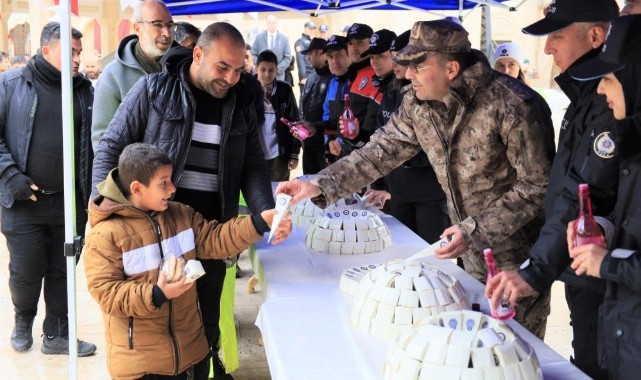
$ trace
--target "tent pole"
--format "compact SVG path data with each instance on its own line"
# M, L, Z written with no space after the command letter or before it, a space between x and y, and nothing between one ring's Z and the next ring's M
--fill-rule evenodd
M77 380L77 354L76 287L76 258L74 246L75 224L75 183L74 178L73 103L72 80L72 64L70 0L61 0L58 9L60 18L61 67L62 80L61 84L63 135L64 199L65 221L65 249L67 276L69 364L69 379Z
M485 33L486 45L486 51L484 52L490 62L493 55L493 50L494 50L492 37L491 18L491 6L483 6L483 9L485 21L484 25L485 29L481 32Z

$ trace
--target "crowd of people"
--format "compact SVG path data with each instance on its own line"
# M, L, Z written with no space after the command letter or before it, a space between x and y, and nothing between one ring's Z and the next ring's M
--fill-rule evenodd
M162 0L141 0L133 11L135 33L121 40L113 61L101 69L98 57L86 58L81 72L82 33L72 29L74 155L76 232L85 237L84 260L89 290L105 315L107 366L113 378L178 379L229 379L236 365L221 351L230 335L223 322L233 312L223 304L225 277L235 273L235 256L270 230L275 211L270 182L282 181L275 192L293 195L293 204L309 197L322 207L365 188L369 203L394 216L429 243L447 236L451 242L435 251L438 258L455 260L478 281L487 281L482 249L492 247L501 273L487 283L486 294L494 304L506 298L516 305L516 319L542 340L550 310L550 287L556 279L564 281L573 332L573 363L593 379L633 379L641 340L638 323L640 242L639 199L634 195L641 175L639 148L641 141L640 69L641 59L641 1L630 0L620 12L615 0L557 0L541 20L522 29L527 35L546 36L545 53L552 55L561 73L555 80L571 101L556 146L549 105L528 83L527 64L518 44L500 44L491 58L472 48L467 32L457 18L416 22L410 31L377 30L361 22L344 27L344 35L329 35L329 27L306 21L301 37L291 46L287 36L278 31L276 16L268 15L266 28L250 45L230 23L216 22L201 30L186 22L175 22ZM60 25L51 21L42 31L39 51L21 67L0 51L0 110L0 195L2 230L10 252L9 287L16 317L10 345L20 353L33 347L32 328L42 287L46 306L41 351L46 354L69 354L64 237ZM593 210L606 230L614 230L605 245L573 246L573 221L578 213L577 188L583 182L590 186ZM200 260L206 274L193 284L170 280L162 267L169 256ZM292 224L286 219L275 232L277 245L289 236ZM302 171L312 177L288 181L303 149ZM78 340L78 356L93 355L97 345ZM238 218L241 190L252 216ZM292 67L297 63L300 100L294 98ZM342 115L348 100L355 119L349 128Z

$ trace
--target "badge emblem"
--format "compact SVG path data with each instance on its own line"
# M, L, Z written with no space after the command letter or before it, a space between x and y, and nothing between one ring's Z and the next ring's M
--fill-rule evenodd
M609 132L601 132L595 139L593 146L593 150L598 156L602 158L609 159L613 157L615 149L615 144L613 140L609 137Z
M364 77L360 80L362 81L359 84L359 90L362 90L367 84L370 78Z

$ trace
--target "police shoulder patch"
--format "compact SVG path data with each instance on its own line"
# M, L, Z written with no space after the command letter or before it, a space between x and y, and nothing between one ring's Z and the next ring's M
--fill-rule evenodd
M595 153L598 156L602 158L609 159L614 156L614 152L616 147L614 142L610 136L609 137L609 132L601 132L595 139L593 145L593 149Z
M369 81L369 78L367 76L363 76L359 84L359 90L362 90L366 86Z

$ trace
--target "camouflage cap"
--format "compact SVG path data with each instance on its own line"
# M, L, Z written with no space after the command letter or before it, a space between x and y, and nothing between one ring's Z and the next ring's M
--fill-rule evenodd
M466 53L471 51L471 44L468 38L468 32L460 25L452 21L446 20L437 20L433 21L420 21L415 23L412 28L410 34L409 43L396 54L395 62L401 65L406 65L420 63L427 57L429 53Z

